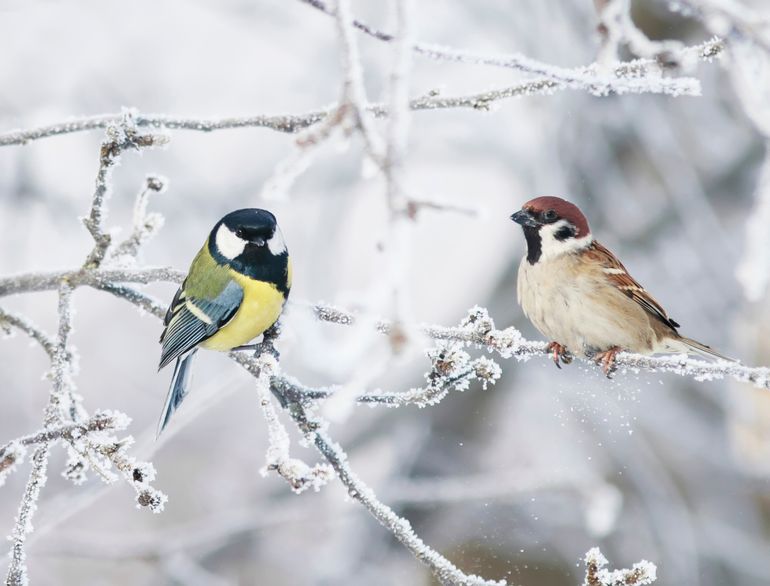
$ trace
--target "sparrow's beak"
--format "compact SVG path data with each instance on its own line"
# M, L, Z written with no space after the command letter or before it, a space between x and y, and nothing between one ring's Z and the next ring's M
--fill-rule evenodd
M528 211L524 210L520 210L512 215L511 218L514 222L518 223L524 227L537 227L540 225L532 215Z

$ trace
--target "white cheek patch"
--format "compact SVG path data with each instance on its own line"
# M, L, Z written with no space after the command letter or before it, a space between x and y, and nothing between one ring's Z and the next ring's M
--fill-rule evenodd
M229 259L234 259L243 253L246 245L246 241L240 238L228 229L226 225L222 224L218 229L215 240L216 247L223 256Z
M279 228L276 225L275 231L272 237L267 242L268 247L271 253L276 256L286 252L287 248L284 241L282 234Z
M547 224L542 226L539 231L541 239L541 259L547 259L554 258L566 253L575 252L589 246L593 240L591 233L579 238L569 238L560 241L555 238L555 234L562 228L570 224L565 220L560 220L552 224Z

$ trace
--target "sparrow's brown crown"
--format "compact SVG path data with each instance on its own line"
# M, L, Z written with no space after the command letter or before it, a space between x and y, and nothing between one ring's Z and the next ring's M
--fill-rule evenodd
M590 229L587 220L579 208L570 202L555 196L542 196L533 199L527 202L522 206L522 210L529 212L543 223L552 223L562 219L566 220L575 226L576 230L574 237L579 238L590 234Z

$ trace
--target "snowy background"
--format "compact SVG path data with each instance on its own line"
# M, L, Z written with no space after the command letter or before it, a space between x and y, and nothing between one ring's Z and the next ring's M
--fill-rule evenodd
M331 433L347 449L355 470L433 546L465 570L525 586L577 585L583 573L577 562L595 544L619 567L645 558L656 562L662 585L770 585L770 395L740 383L702 382L670 375L620 373L612 382L581 362L559 371L546 359L503 362L503 378L484 392L477 384L429 409L358 409L332 423ZM499 102L487 113L464 108L413 113L408 162L409 187L416 193L478 210L477 216L425 210L413 226L408 271L410 320L454 326L475 303L487 307L499 327L516 326L529 338L540 339L515 302L515 278L525 241L508 216L534 195L566 196L585 210L597 238L613 250L691 336L749 364L770 364L770 297L748 302L735 272L744 255L764 153L763 139L746 113L728 62L698 65L703 97L634 96L596 97L580 90ZM75 343L81 356L77 385L89 408L116 408L131 416L140 456L153 460L169 502L162 516L135 509L125 484L73 486L58 475L65 456L57 449L28 550L33 584L202 584L349 585L431 584L432 577L336 484L295 497L278 476L261 477L267 435L249 376L221 355L198 353L193 392L159 445L153 434L171 372L156 373L160 324L116 298L83 287L75 291ZM83 2L5 2L0 8L0 131L133 107L140 112L199 117L310 112L337 100L342 79L334 20L300 2L249 1ZM167 218L164 230L142 250L143 264L186 269L213 224L228 210L250 206L268 207L277 215L293 258L295 280L280 346L285 371L310 384L356 383L395 390L418 386L428 365L417 346L395 362L387 362L387 340L316 321L302 303L321 300L385 313L378 244L386 235L384 187L363 159L360 138L331 140L282 202L260 200L261 186L294 147L291 135L255 128L209 133L174 131L167 149L126 154L116 171L107 224L128 227L135 195L148 172L168 177L169 188L150 203ZM75 268L92 244L79 219L88 210L103 132L94 130L0 149L0 273ZM566 68L592 63L597 53L596 14L592 1L544 0L414 3L417 39L493 53L519 52ZM37 429L47 397L46 356L18 336L0 343L0 443ZM415 56L411 94L464 94L509 85L522 78L512 70L431 61ZM649 36L698 43L711 37L697 20L670 13L664 3L638 2L633 17ZM390 46L358 35L371 100L385 100ZM22 312L54 332L56 300L52 292L3 298L3 307ZM17 472L0 491L0 532L10 532L26 474ZM353 11L385 30L390 26L385 5L358 0ZM760 254L747 275L767 274L767 259ZM146 288L161 299L171 300L174 285ZM295 445L295 452L312 460L314 454Z

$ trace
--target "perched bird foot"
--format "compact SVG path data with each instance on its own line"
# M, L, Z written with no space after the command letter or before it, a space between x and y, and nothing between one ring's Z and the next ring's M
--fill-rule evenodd
M621 348L616 346L605 351L596 353L593 358L596 363L601 365L604 373L607 377L611 379L613 373L617 370L616 359L616 355L621 352Z
M546 352L551 352L553 360L557 368L561 369L560 361L564 364L570 364L574 358L568 351L566 347L554 341L549 343L546 348Z
M254 355L258 356L264 353L270 353L277 361L280 357L280 354L274 345L274 341L280 336L280 325L276 323L264 332L262 341L258 343L243 345L232 348L232 351L253 351Z

